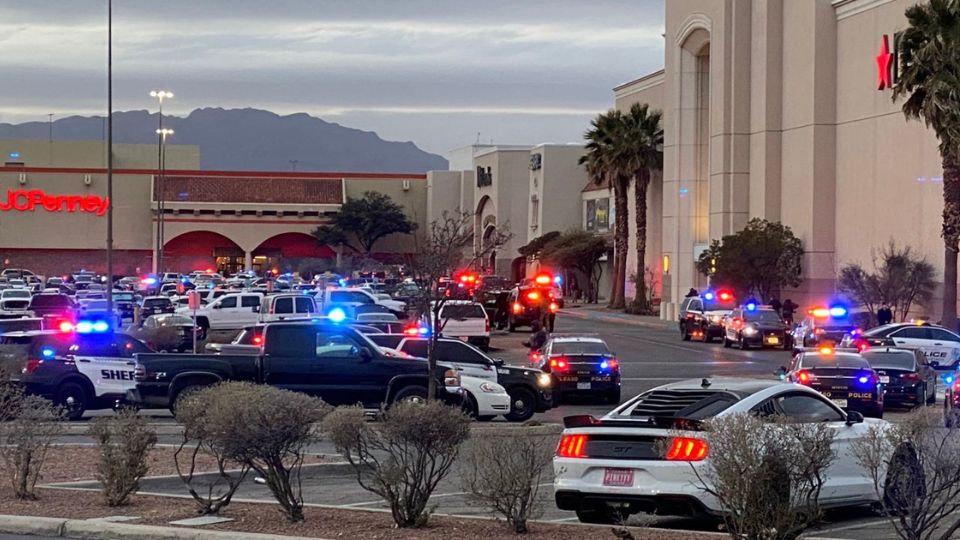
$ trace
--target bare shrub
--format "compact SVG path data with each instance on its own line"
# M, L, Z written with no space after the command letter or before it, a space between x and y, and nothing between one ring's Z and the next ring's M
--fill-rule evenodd
M521 432L490 434L474 439L465 453L463 462L465 470L462 480L463 489L469 493L471 498L490 507L492 511L504 517L517 534L528 533L527 521L542 516L543 504L538 498L545 469L551 464L557 442L556 435L528 435Z
M96 418L91 424L90 433L96 443L99 453L99 460L97 466L97 478L101 484L101 491L105 502L110 508L127 504L130 495L139 489L139 482L149 470L147 459L157 440L156 434L150 430L145 419L132 408L123 408L114 416Z
M919 408L898 424L871 426L867 436L853 443L852 453L871 478L877 494L892 526L900 538L907 540L947 540L960 528L960 452L960 431L955 428L944 428L942 414L935 409Z
M61 434L63 429L64 411L49 401L38 396L14 395L5 405L8 420L0 424L0 456L15 496L19 499L35 500L37 496L34 487L41 475L47 452L57 436Z
M224 415L234 415L234 406L239 400L248 398L246 387L235 385L219 385L198 390L177 402L176 419L184 426L183 439L174 454L174 461L177 472L190 494L198 505L198 512L203 515L216 514L230 503L232 497L251 468L246 464L238 464L240 470L232 473L228 468L229 461L226 450L229 445L223 438L230 435L218 429L224 422ZM210 479L205 475L197 475L197 459L201 454L212 457L217 465L216 477Z
M237 462L251 469L266 481L267 486L280 505L283 512L291 522L304 521L301 481L301 472L307 446L317 439L313 424L323 420L331 409L321 400L307 395L267 386L241 382L225 382L214 387L213 392L226 392L232 395L232 409L216 416L216 424L209 427L217 433L219 450L226 459Z
M21 385L15 381L16 373L20 370L22 364L19 360L6 356L10 349L5 347L0 347L0 422L4 422L12 420L17 414L21 406L24 397L24 393Z
M769 540L794 539L819 519L820 513L818 499L834 456L831 446L835 432L827 424L789 423L764 419L748 414L735 414L716 418L707 423L710 460L692 463L701 488L717 499L724 513L724 520L732 539Z
M393 518L399 528L423 526L429 517L428 502L438 483L448 475L463 443L470 437L469 419L461 410L436 401L430 401L425 404L400 403L387 410L380 424L368 423L360 407L340 407L324 421L324 429L336 447L354 468L361 487L380 496L389 504Z

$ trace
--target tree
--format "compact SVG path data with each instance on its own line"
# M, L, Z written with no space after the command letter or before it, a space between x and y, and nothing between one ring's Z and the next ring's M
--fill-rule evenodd
M541 253L544 247L551 242L561 236L562 233L558 231L551 231L533 239L527 244L518 248L518 252L522 255L530 259L536 259L540 258Z
M942 312L942 323L949 328L957 329L957 309L958 252L960 241L960 3L956 0L931 0L909 7L905 12L908 23L900 42L900 52L904 65L898 84L893 89L893 99L906 98L902 106L903 113L909 119L922 119L928 127L933 129L938 139L943 171L943 206L941 235L944 241L944 282Z
M407 218L402 206L395 202L387 195L372 191L366 191L361 199L348 198L341 207L339 212L331 218L331 224L318 227L312 233L319 243L346 247L356 254L369 257L376 242L382 238L391 234L409 234L416 230L416 225Z
M653 171L663 169L663 129L661 123L662 112L655 110L650 110L648 105L635 103L624 117L626 124L625 137L621 142L625 147L623 151L627 157L627 170L631 172L634 182L636 238L636 276L643 276L646 268L645 256L647 229L647 192ZM649 309L648 297L646 293L646 283L642 278L635 281L636 289L632 310L641 313L646 313Z
M701 255L696 264L698 271L711 277L711 283L732 288L741 293L752 294L762 299L768 299L783 286L797 287L801 281L801 261L804 253L801 242L792 232L790 228L778 222L771 222L758 217L749 221L744 229L732 235L724 236L721 241L713 241L708 249Z
M602 273L602 267L599 262L600 258L609 251L609 246L604 238L585 231L573 230L562 234L558 233L552 240L543 246L539 256L542 261L556 268L573 269L582 273L588 282L592 282L596 289L596 283Z
M419 313L426 316L430 329L428 344L428 365L431 375L428 379L428 400L436 397L436 381L434 375L437 364L436 351L438 340L446 321L441 319L440 314L448 297L438 291L439 278L451 276L457 269L470 268L502 247L511 239L507 224L500 228L488 228L481 242L475 243L474 221L476 216L473 212L456 210L452 212L444 211L438 219L431 222L426 233L415 237L415 253L409 265L413 277L420 285L419 292L413 300Z
M868 272L857 263L848 264L840 270L838 278L838 290L867 308L875 318L877 308L883 303L889 303L896 320L904 320L915 304L924 305L932 298L935 287L935 269L924 257L915 255L910 247L899 248L891 241L878 257L873 257L873 273Z
M591 127L585 134L587 153L578 161L585 166L588 175L597 185L609 185L614 194L614 209L615 213L614 232L614 271L611 297L608 307L618 309L625 307L626 260L629 238L627 193L632 172L629 168L628 157L624 152L625 122L623 113L615 109L597 116L591 123Z

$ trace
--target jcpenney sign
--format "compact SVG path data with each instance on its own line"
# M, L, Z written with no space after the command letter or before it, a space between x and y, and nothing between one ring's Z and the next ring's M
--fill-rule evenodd
M90 213L100 216L106 215L109 205L109 198L92 195L52 195L40 190L8 190L5 199L0 192L0 211L5 212L9 211L32 212L39 209L51 212L67 212L71 213L80 212Z

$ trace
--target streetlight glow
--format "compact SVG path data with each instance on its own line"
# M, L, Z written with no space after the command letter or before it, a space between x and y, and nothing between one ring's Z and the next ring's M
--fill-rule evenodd
M171 92L163 90L154 90L149 93L150 96L158 99L162 103L163 99L173 98L174 94Z

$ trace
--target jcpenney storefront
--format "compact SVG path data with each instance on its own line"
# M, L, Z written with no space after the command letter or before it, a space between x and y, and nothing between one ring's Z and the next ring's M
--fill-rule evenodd
M892 240L924 254L942 276L943 248L940 237L941 171L936 138L920 122L907 122L891 96L898 68L895 41L906 25L904 11L917 0L803 0L729 1L671 0L666 3L665 70L615 88L617 107L625 110L633 102L646 102L665 111L665 162L660 193L653 189L649 204L663 212L651 225L649 233L661 241L656 252L647 253L661 277L666 316L690 287L705 287L707 279L695 271L694 262L711 241L741 229L752 216L785 222L803 241L805 252L802 287L781 294L805 306L833 295L838 268L854 261L869 266L874 254ZM939 299L934 299L928 313L935 316Z
M214 269L230 273L245 269L295 271L318 270L337 265L337 253L332 247L318 244L310 233L337 212L347 197L360 197L368 189L385 193L406 207L412 219L426 214L425 176L412 174L226 172L222 171L168 170L163 185L163 270L185 272L197 269ZM106 210L106 171L101 168L60 168L9 166L0 168L0 258L5 266L24 267L44 275L56 275L82 268L105 272ZM152 271L157 245L157 199L161 194L154 169L116 169L114 175L114 237L116 274L135 274ZM408 237L384 239L375 256L389 262L412 250Z

